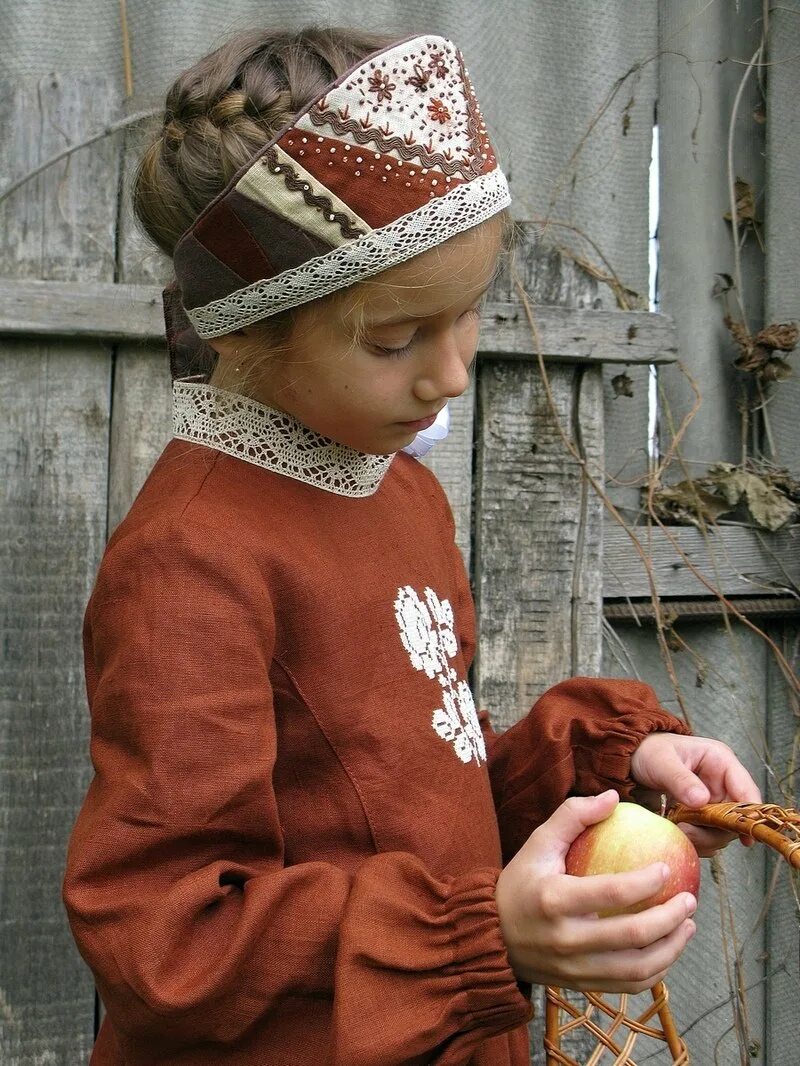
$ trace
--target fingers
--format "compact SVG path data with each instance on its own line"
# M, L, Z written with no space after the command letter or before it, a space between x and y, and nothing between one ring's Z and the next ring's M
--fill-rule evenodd
M640 949L647 948L672 934L677 929L694 913L697 907L697 899L690 893L681 893L666 902L633 915L624 915L601 918L583 917L567 920L559 932L561 949L570 953L582 950L586 952L605 952L618 950L620 945Z
M740 803L763 803L761 792L751 775L740 763L736 762L728 767L725 782L727 795L733 800Z
M619 801L618 793L613 789L596 796L570 797L557 808L553 815L533 832L522 850L528 852L527 858L536 862L539 873L564 873L563 860L571 844L584 829L608 817Z
M691 919L685 919L676 929L647 947L639 949L631 948L615 951L602 951L565 960L562 969L567 971L574 970L574 977L568 971L563 982L566 986L585 991L625 992L636 993L649 988L664 978L697 930L695 924Z
M665 863L655 863L638 870L621 873L601 874L578 876L564 875L540 884L540 908L551 919L568 916L582 916L612 909L622 908L644 901L661 889L670 873Z
M709 827L703 827L679 822L678 825L692 843L701 857L711 857L718 851L726 846L740 834ZM753 843L752 838L741 838L748 839Z

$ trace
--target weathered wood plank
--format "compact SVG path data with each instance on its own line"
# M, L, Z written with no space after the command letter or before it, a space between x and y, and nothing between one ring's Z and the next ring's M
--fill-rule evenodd
M797 177L800 172L800 65L797 58L800 53L800 0L782 0L769 14L767 101L767 183L765 208L766 280L766 323L800 320L800 184ZM775 462L790 469L800 477L800 419L796 416L800 405L800 352L796 351L788 358L794 369L793 376L768 389L771 394L767 414L770 430L766 451Z
M149 133L146 128L127 131L125 141L118 238L119 260L117 276L124 287L134 294L149 293L147 297L136 304L150 329L122 340L118 347L114 385L109 482L109 535L126 514L160 453L172 435L172 403L169 361L165 342L161 290L172 275L171 261L148 240L134 219L131 206L131 180Z
M70 284L0 278L0 334L18 334L54 337L62 336L124 340L161 341L164 330L160 286L129 284ZM646 312L603 311L540 305L533 308L544 355L549 361L639 364L669 363L677 358L673 324L668 316ZM482 359L536 356L535 339L523 307L518 302L490 301L485 306L480 343Z
M734 841L721 854L722 876L719 885L714 881L709 859L701 859L701 883L696 917L697 932L666 978L674 1019L685 1039L692 1064L737 1064L750 1059L740 1057L732 1027L733 1011L721 931L721 913L730 904L738 944L743 950L741 980L747 992L748 1038L763 1050L765 1026L765 1002L761 982L764 972L765 927L759 916L765 889L764 848L746 849ZM691 649L671 654L694 734L719 739L731 747L764 792L764 704L768 650L763 640L735 621L731 639L722 621L715 623L676 623L676 633ZM680 709L662 661L652 625L616 623L607 626L603 670L607 676L637 676L653 686L663 706L680 717ZM634 1055L635 1061L666 1063L669 1059ZM734 958L735 947L726 925L728 958ZM752 1061L774 1064L760 1052ZM632 999L645 1005L644 995Z
M434 472L447 494L456 525L456 542L461 552L467 573L471 573L473 443L475 428L474 416L475 398L475 379L473 375L467 390L460 396L450 400L449 405L451 422L448 436L442 441L438 442L430 452L419 460Z
M72 940L61 898L66 842L91 776L81 637L82 617L105 541L110 352L105 343L16 337L0 340L0 389L6 401L0 427L0 477L4 534L0 542L0 599L4 605L0 699L0 927L5 931L0 952L0 1061L6 1066L40 1063L69 1066L86 1061L94 1040L94 993L92 979ZM0 263L20 277L87 283L113 280L119 145L109 137L41 174L0 204ZM4 149L0 156L0 188L66 144L118 117L119 91L109 79L53 75L0 88L0 127L4 132Z
M478 429L474 564L476 604L479 621L479 648L473 688L478 706L489 708L501 729L519 719L546 687L576 672L596 672L599 663L601 594L599 571L601 506L595 494L583 484L580 467L570 456L559 432L558 422L573 439L579 424L582 444L592 465L602 456L602 399L599 369L553 365L547 371L556 414L552 410L538 367L503 360L478 364ZM565 305L594 284L569 263L554 263L551 254L540 260L530 247L520 256L532 285L537 270L562 280Z
M705 578L727 595L764 596L772 593L785 596L788 590L800 591L800 527L770 533L739 526L719 526L706 538L696 528L671 526L669 532L689 560ZM624 598L650 598L651 592L646 569L630 537L615 521L606 520L604 535L603 570L603 595L605 599ZM651 564L659 597L710 596L709 591L695 575L662 530L636 527L634 532Z
M2 278L0 282L0 334L113 340L128 339L152 340L164 335L161 290L156 286L96 282L92 284Z
M477 367L476 443L473 530L473 585L478 627L478 649L470 680L477 707L489 709L496 729L505 729L527 713L535 699L550 685L576 672L599 672L602 595L600 572L602 518L599 500L583 482L580 468L570 457L559 432L559 425L572 437L580 426L579 441L596 470L604 451L601 366L551 365L546 368L553 404L534 358L526 363L511 359L480 360ZM542 242L537 228L523 224L521 243L510 266L502 272L493 294L499 299L518 303L517 278L537 309L546 304L585 308L596 306L597 282ZM544 1064L544 989L533 988L535 1015L529 1029L532 1064ZM569 1045L571 1053L580 1057L590 1044L580 1037Z
M757 0L741 0L735 5L701 4L696 0L660 0L659 9L663 49L659 57L660 202L659 207L659 309L675 317L682 360L697 384L704 403L681 440L682 455L701 464L742 459L739 404L741 373L732 366L737 351L723 322L724 304L713 292L717 273L734 274L732 229L724 215L731 210L727 166L729 120L746 65L757 48L762 26L762 4ZM763 201L764 173L764 125L754 117L762 96L752 71L739 104L734 131L734 176L753 185L759 215ZM662 451L669 445L672 436L666 412L668 406L676 430L695 400L690 384L678 368L666 368L658 374L663 400L658 414ZM764 258L751 229L742 248L743 297L751 330L762 326ZM733 317L740 318L734 293L727 300Z

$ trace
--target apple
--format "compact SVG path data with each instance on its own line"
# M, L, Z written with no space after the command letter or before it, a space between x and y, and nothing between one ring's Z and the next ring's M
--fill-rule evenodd
M571 844L565 859L566 874L591 875L632 871L645 867L656 861L663 861L670 867L670 874L662 889L644 900L625 907L611 908L598 912L599 917L635 913L664 902L680 892L687 891L698 897L700 878L700 863L696 849L686 835L676 824L636 803L620 801L607 818L586 828Z

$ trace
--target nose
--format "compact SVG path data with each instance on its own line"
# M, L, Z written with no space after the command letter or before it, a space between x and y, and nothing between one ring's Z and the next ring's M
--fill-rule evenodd
M437 401L444 397L453 398L462 394L469 385L468 367L474 354L474 345L465 350L465 336L459 337L453 330L449 330L441 337L431 338L429 355L416 381L415 390L420 400L429 404Z

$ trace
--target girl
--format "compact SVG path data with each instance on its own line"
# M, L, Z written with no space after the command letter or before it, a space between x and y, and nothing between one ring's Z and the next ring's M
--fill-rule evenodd
M399 41L349 30L311 29L240 34L179 77L167 96L163 128L136 173L135 207L148 234L174 261L176 282L164 292L173 381L175 432L106 548L85 616L84 645L94 776L70 839L62 894L74 936L107 1008L91 1060L93 1066L255 1066L437 1064L520 1066L527 1061L532 982L635 993L662 978L692 935L694 899L684 893L634 916L596 918L601 907L643 900L661 885L662 863L630 874L572 879L564 874L564 854L581 829L607 816L620 796L646 799L661 791L693 806L714 800L760 801L757 786L726 745L694 736L639 682L574 677L547 691L518 725L496 736L484 711L477 715L466 677L476 648L473 604L448 502L436 478L413 457L432 444L421 435L467 387L478 339L479 305L510 242L509 195L459 51L447 38L422 33ZM694 845L707 856L731 837L692 828Z

